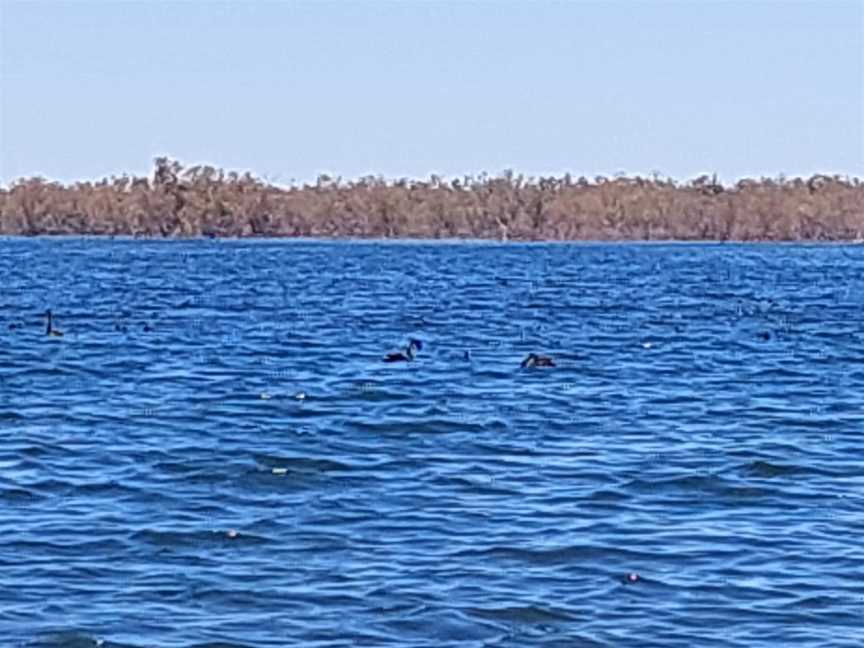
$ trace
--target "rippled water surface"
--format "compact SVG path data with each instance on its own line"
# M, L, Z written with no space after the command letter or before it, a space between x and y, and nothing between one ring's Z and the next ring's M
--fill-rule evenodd
M550 245L108 241L0 240L0 636L2 645L52 647L429 646L862 646L864 638L864 246ZM425 345L412 363L384 364L380 358L415 336ZM556 368L519 369L529 350L554 355ZM51 308L63 337L45 336L44 309Z

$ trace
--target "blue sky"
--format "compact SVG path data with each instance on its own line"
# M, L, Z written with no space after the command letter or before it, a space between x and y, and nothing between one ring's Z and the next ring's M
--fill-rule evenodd
M746 176L807 175L818 172L864 175L864 1L803 2L283 2L27 2L0 0L0 182L34 174L65 181L123 173L148 174L157 155L252 172L280 183L312 181L320 172L351 178L369 174L399 177L496 173L508 168L531 175L571 173L578 175L657 172L681 179L716 171L725 182Z

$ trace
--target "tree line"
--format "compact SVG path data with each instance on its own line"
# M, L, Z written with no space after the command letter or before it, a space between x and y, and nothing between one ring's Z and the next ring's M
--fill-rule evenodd
M858 178L818 175L808 178L772 178L746 179L728 187L705 175L684 183L661 177L571 177L527 178L509 171L497 176L469 176L448 180L434 175L425 180L365 178L350 181L321 175L315 183L280 187L247 173L228 172L208 166L183 167L179 162L160 156L150 178L123 175L94 182L58 183L37 177L18 180L0 191L0 234L28 236L74 234L155 237L255 237L474 238L506 240L712 240L729 241L780 240L836 241L864 239L864 183Z

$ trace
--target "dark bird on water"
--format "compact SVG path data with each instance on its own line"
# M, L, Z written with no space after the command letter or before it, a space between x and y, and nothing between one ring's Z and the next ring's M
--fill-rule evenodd
M417 350L422 350L422 342L419 340L411 338L409 343L403 351L388 354L383 359L384 362L390 362L411 361L415 358Z
M551 357L539 355L531 352L521 363L521 368L546 367L555 367L556 365L554 361Z
M47 317L46 330L46 335L56 337L62 337L63 333L58 330L53 328L53 317L51 309L45 311L45 316Z

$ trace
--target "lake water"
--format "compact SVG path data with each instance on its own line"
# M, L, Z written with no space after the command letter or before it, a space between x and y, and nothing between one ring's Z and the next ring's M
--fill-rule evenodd
M70 239L6 240L0 242L0 630L2 645L35 647L372 646L428 647L625 646L862 646L864 630L864 246L246 242L155 242ZM396 364L380 361L414 336L425 343L415 362ZM558 367L520 370L520 362L530 350L553 355ZM45 336L45 308L64 337Z

